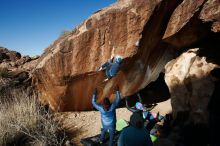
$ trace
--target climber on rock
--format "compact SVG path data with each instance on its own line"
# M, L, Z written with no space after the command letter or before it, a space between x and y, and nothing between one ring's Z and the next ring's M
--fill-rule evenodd
M134 113L138 113L142 116L143 120L145 122L145 126L150 132L158 121L159 122L165 118L163 116L159 114L159 112L156 114L153 113L148 111L146 107L142 104L143 102L139 93L137 94L139 101L138 103L137 101L134 107L129 107L128 102L128 97L125 98L126 106L126 108L130 111Z
M120 66L122 62L122 58L121 56L118 56L114 57L109 60L105 63L99 68L99 71L104 70L105 70L105 71L107 78L103 81L107 81L113 77L116 76L117 72L118 73Z
M130 119L130 123L129 126L123 129L119 137L117 145L120 146L153 146L153 144L150 137L149 131L145 128L144 127L144 123L143 119L141 115L135 112L131 115Z
M92 104L99 112L100 110L101 116L102 130L101 129L100 143L103 143L105 139L105 136L106 132L109 132L110 137L109 146L112 146L113 144L113 139L115 131L116 125L116 109L120 101L120 95L119 88L117 85L115 88L116 96L115 101L112 103L110 103L110 101L107 97L105 98L104 99L102 104L97 104L96 101L97 93L97 89L95 89L92 98Z

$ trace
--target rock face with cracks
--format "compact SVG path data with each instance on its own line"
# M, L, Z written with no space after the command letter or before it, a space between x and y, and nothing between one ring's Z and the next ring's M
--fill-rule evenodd
M151 81L155 80L163 69L166 63L176 55L175 51L179 49L186 48L200 41L213 32L218 32L217 28L218 20L217 22L219 6L215 8L216 15L214 16L207 13L208 9L213 9L212 5L215 5L218 1L209 1L175 0L121 0L114 4L95 13L72 31L62 36L46 49L44 53L38 61L38 64L32 74L33 79L33 83L41 93L41 101L48 105L54 110L64 111L81 110L87 110L92 109L91 98L94 88L98 88L98 103L104 97L110 97L111 100L114 100L113 87L118 84L123 97L133 94L147 86ZM102 71L97 71L99 67L109 59L117 54L124 58L119 73L113 78L107 82L103 82L105 75ZM190 39L183 37L186 35L190 36ZM200 23L203 21L210 21L206 23Z

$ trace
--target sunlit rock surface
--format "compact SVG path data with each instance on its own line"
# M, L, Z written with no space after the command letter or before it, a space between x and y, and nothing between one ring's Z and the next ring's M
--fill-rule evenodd
M205 57L200 57L195 53L200 49L192 49L184 53L177 58L170 61L165 67L165 80L167 85L168 85L171 96L171 104L173 109L173 113L175 116L178 112L182 112L186 111L189 112L189 119L195 122L207 122L207 105L214 88L214 84L211 79L209 73L216 65L212 63L207 62Z

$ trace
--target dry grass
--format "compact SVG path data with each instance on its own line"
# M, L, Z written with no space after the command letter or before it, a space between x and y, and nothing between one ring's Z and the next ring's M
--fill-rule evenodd
M17 90L19 91L13 90L7 98L5 96L1 98L0 105L0 146L13 146L11 145L19 146L34 146L32 145L41 146L52 146L63 145L65 137L65 134L60 129L57 123L52 119L52 114L48 112L41 106L37 103L36 95L29 96L23 91Z

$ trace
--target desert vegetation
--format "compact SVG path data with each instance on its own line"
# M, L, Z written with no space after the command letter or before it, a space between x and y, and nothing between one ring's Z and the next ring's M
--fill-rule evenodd
M0 78L7 78L9 76L8 72L6 68L0 68Z
M61 32L60 37L66 37L66 36L71 34L72 32L73 31L65 30Z
M55 121L53 118L53 114L45 109L42 105L39 104L37 98L37 94L28 94L27 91L21 90L14 90L10 91L6 91L0 95L0 146L9 146L13 145L20 146L31 146L35 145L40 146L52 146L63 145L66 137L65 132L60 129L59 125L59 121Z

